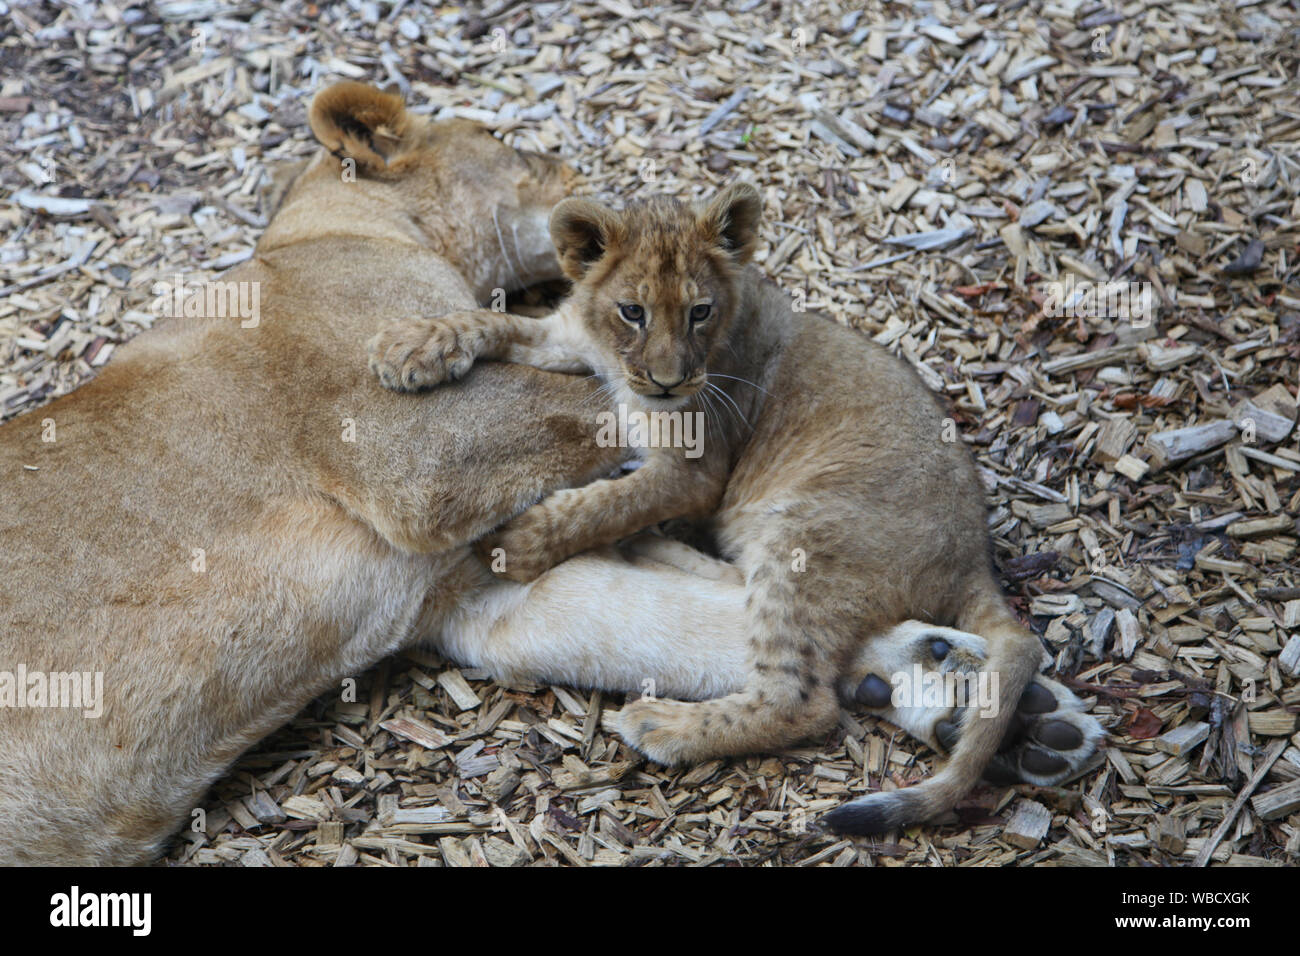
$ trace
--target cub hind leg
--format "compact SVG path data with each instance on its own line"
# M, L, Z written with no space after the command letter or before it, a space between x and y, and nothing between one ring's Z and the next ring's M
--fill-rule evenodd
M658 763L676 764L787 747L832 728L840 710L835 686L845 646L854 640L852 613L829 595L840 593L838 587L812 586L807 576L791 571L788 561L777 552L752 569L747 579L744 623L750 639L745 686L740 691L718 699L693 703L665 700L640 699L605 717L606 726L620 734L630 745Z

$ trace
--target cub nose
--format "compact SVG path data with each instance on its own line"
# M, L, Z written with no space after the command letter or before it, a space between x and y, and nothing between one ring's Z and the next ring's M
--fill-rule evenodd
M647 375L652 383L666 392L682 384L686 379L686 375L681 375L675 382L668 384L661 382L651 373L647 371Z

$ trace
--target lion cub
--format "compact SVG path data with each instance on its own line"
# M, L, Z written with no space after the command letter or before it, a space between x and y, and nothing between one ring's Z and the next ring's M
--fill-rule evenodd
M699 207L660 198L615 211L589 200L567 199L551 215L552 238L574 290L557 312L542 321L479 310L402 324L371 341L371 366L388 387L410 390L461 377L478 358L500 359L565 371L593 370L622 416L701 415L703 446L694 455L670 442L638 449L643 465L627 476L554 493L510 522L482 547L504 559L504 575L524 582L580 551L613 542L667 519L694 519L745 577L751 672L743 692L697 703L641 699L609 718L630 744L660 763L676 763L787 746L835 726L838 694L880 708L880 678L855 672L856 648L910 618L978 633L990 648L984 667L996 681L993 708L957 710L946 733L953 756L943 771L920 786L864 797L835 812L831 824L846 831L873 832L934 816L949 808L981 776L1039 663L1041 647L1005 607L988 558L983 490L968 452L945 430L942 409L912 369L855 332L821 316L796 312L784 294L749 264L757 242L762 203L754 187L737 183ZM1037 753L1036 779L1065 776L1065 758ZM951 642L935 638L925 645L929 667L950 654Z

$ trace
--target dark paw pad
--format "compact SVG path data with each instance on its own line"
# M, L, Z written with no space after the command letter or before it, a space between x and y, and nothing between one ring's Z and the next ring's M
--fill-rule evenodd
M1018 772L1012 764L995 758L986 768L982 778L986 781L997 786L1012 786L1020 783L1021 779Z
M890 706L892 698L892 688L884 679L876 675L872 674L864 678L860 683L854 695L857 702L865 706L873 708L881 708Z
M1046 786L1061 782L1095 750L1095 742L1089 739L1090 724L1100 729L1092 718L1080 714L1067 701L1064 706L1058 697L1056 706L1045 715L1017 710L996 754L984 771L984 779L995 784L1033 783ZM1034 706L1041 707L1041 703L1030 701Z
M1054 750L1063 751L1073 751L1082 745L1084 739L1081 731L1074 725L1062 720L1050 720L1044 722L1034 729L1034 737L1038 742Z
M1045 776L1060 773L1068 768L1068 761L1060 755L1032 747L1026 747L1021 756L1020 763L1023 768L1032 773Z
M1058 705L1057 699L1047 688L1036 682L1031 682L1021 698L1017 708L1021 713L1032 714L1040 714L1054 711Z

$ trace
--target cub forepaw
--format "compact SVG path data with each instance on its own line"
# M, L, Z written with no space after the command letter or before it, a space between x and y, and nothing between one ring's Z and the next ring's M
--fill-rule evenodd
M432 320L393 323L371 338L367 344L369 367L385 387L397 391L416 391L459 379L467 373L482 350L486 340L485 332L474 322L463 317L474 313L454 313Z
M536 506L521 514L497 532L482 539L475 546L477 553L493 572L510 580L524 583L533 581L546 571L563 561L568 555L556 549L549 519L543 507Z

